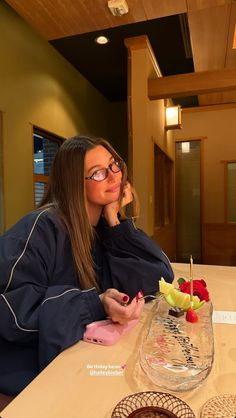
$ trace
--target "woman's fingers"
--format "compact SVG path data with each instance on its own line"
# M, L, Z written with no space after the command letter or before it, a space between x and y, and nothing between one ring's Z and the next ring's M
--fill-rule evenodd
M124 188L123 192L123 196L121 202L121 207L123 207L127 205L133 201L132 187L131 187L130 183L127 183Z
M127 294L120 292L116 289L114 288L110 288L112 289L108 289L105 293L111 298L115 300L119 303L124 306L124 305L128 304L130 298L129 297Z
M138 319L140 316L142 312L144 305L145 304L143 299L140 300L140 298L138 294L127 307L132 306L132 311L131 316L132 314L132 319Z
M129 302L129 298L126 294L119 291L115 289L108 289L104 294L100 295L101 300L104 306L104 308L107 314L114 322L118 322L124 324L133 319L138 319L141 314L144 305L144 301L138 299L142 296L140 292L131 302L132 303L126 304Z
M109 226L114 226L119 224L120 222L118 216L119 210L123 207L124 207L133 201L133 196L131 184L127 182L125 186L124 187L123 194L120 204L118 200L110 203L104 206L103 211L103 215L107 222Z

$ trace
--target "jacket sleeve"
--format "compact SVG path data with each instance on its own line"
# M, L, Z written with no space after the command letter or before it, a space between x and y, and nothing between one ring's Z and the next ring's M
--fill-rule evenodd
M52 280L52 275L57 245L55 230L44 220L32 230L29 241L18 236L24 234L22 227L19 234L14 230L1 238L0 243L0 337L9 342L22 346L31 346L38 350L39 370L43 368L57 355L66 348L80 340L83 336L85 327L88 323L105 318L105 312L97 292L94 288L84 291L75 286L73 279L62 274L62 283L58 284L56 280Z
M173 271L167 257L158 245L141 230L136 228L131 220L126 220L114 227L105 227L103 234L103 244L106 250L106 256L109 266L113 287L117 288L121 291L127 293L130 297L134 297L140 289L145 294L154 294L159 290L158 281L163 276L167 282L172 282L174 277Z
M0 310L1 314L0 329L0 336L7 341L23 345L38 343L39 370L41 370L62 351L82 339L86 325L96 320L104 319L106 315L103 306L95 289L90 289L85 291L69 286L54 286L50 287L46 290L37 286L33 286L29 284L25 284L17 288L0 295Z
M85 326L90 323L105 318L106 316L103 306L95 289L84 290L82 291L76 288L72 288L67 286L57 286L48 289L39 311L39 361L40 369L44 368L55 356L78 341L83 338L83 334L85 330Z

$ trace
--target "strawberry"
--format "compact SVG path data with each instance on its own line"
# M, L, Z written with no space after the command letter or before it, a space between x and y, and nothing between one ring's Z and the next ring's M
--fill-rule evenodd
M186 320L189 322L193 323L197 322L199 318L198 317L197 313L190 307L187 311L186 316Z

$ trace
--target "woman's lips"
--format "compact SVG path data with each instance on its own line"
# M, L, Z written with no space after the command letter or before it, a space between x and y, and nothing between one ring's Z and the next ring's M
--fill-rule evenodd
M116 184L118 185L115 185L106 190L106 192L113 193L118 192L116 191L120 191L120 184Z

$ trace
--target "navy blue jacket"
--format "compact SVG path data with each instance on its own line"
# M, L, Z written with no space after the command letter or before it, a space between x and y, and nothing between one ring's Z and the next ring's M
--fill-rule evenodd
M25 216L0 238L0 392L7 394L17 394L54 358L62 351L82 338L87 323L106 318L105 311L95 288L81 291L74 265L70 242L65 227L59 219L54 209L37 210ZM102 292L109 288L114 287L133 298L141 288L146 295L158 291L158 281L162 275L170 283L173 279L173 273L167 257L161 250L144 232L135 228L131 220L122 221L120 225L108 227L102 218L96 228L96 237L93 250L93 255L98 283Z

